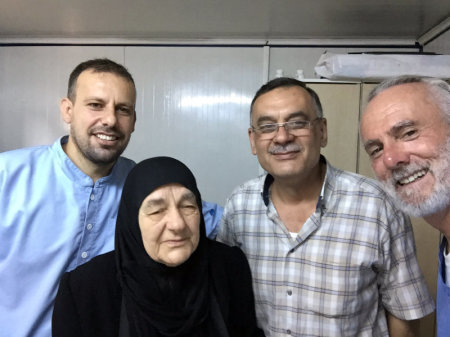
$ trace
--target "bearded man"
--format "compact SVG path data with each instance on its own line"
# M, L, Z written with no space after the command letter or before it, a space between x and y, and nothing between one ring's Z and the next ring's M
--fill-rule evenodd
M441 79L403 76L386 80L378 85L369 96L369 101L361 120L361 134L365 149L370 157L372 168L388 195L389 194L400 209L411 216L422 217L431 225L441 232L443 236L439 251L439 268L437 298L437 337L449 336L450 326L450 259L448 243L450 239L450 85Z

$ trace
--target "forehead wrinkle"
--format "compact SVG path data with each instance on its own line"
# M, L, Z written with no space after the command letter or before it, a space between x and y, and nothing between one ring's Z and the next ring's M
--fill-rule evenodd
M169 198L164 196L154 196L156 197L151 197L142 203L144 204L141 206L147 208L160 206L168 204L167 203ZM177 202L180 203L184 201L191 201L196 202L196 199L194 193L189 190L184 192L183 193L179 198ZM173 191L170 191L170 194L174 195ZM175 196L172 197L175 198Z

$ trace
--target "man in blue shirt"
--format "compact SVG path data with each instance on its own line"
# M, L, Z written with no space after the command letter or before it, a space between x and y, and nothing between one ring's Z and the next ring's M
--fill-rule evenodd
M69 126L70 132L50 146L41 146L0 153L0 336L50 336L50 325L53 302L62 272L72 269L99 254L112 250L117 207L124 181L134 162L120 156L128 144L136 120L135 109L136 91L133 78L123 66L106 59L97 59L84 62L77 66L70 76L68 94L60 103L61 116Z
M401 209L412 216L421 217L442 233L443 238L439 251L439 270L436 305L437 337L450 336L450 257L448 243L450 239L450 86L444 81L438 79L404 76L386 80L379 84L369 96L369 101L361 119L361 133L365 148L370 157L373 170L387 192Z
M121 156L129 141L135 125L136 117L135 111L136 91L132 76L123 66L107 59L95 59L80 63L70 75L67 98L62 99L60 106L62 119L69 125L69 135L60 138L52 146L39 146L0 153L0 337L23 337L28 336L47 337L51 335L51 319L53 304L61 275L96 256L114 249L114 230L118 206L124 181L134 162ZM213 234L222 210L214 204L205 203L203 212L207 212L210 220L207 226Z

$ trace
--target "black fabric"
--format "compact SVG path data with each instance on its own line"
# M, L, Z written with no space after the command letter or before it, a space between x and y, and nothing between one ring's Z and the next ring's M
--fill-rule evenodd
M70 272L64 274L61 281L55 303L52 322L52 332L54 337L119 337L120 321L120 315L122 299L122 290L116 277L117 273L114 251L94 258L89 262ZM229 247L221 243L208 240L207 244L209 257L210 281L228 333L230 337L264 337L263 332L256 327L256 321L250 271L245 255L238 247ZM216 337L221 333L214 333L207 337Z
M170 183L179 183L194 192L201 210L201 197L192 174L185 165L171 158L164 157L143 161L131 171L124 188L117 221L115 251L95 257L89 262L63 275L56 298L52 321L52 333L54 337L114 337L123 336L146 336L227 337L264 337L263 331L257 328L250 268L243 252L238 247L232 247L206 239L203 216L200 223L200 239L198 247L188 260L178 267L167 267L150 259L145 250L137 221L138 211L143 200L157 187ZM126 319L121 318L122 307ZM124 320L129 327L124 326Z
M119 208L116 226L116 254L119 280L123 290L131 336L202 336L201 332L215 328L205 323L207 316L211 313L208 268L208 255L205 248L206 238L204 222L201 212L201 197L196 185L196 181L190 170L182 163L175 159L167 157L157 157L142 161L131 170L125 183ZM194 193L200 214L200 238L198 247L187 261L176 267L168 267L151 259L144 248L138 221L138 212L144 199L159 187L174 183L180 184Z

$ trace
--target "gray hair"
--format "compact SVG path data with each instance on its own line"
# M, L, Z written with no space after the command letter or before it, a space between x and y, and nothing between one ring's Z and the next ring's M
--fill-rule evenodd
M413 83L420 83L425 85L429 93L432 97L442 113L445 120L450 124L450 85L445 81L441 79L429 77L412 76L407 75L390 78L385 80L376 86L370 93L368 98L368 102L369 102L386 89L399 85Z

